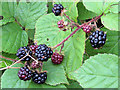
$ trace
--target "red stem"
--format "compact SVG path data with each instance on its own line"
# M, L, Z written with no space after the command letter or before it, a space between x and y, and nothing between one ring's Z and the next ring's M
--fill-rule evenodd
M99 19L100 19L103 14L96 17L96 18L91 20L88 22L81 25L78 25L80 26L67 37L61 42L54 47L55 48L56 48L62 44L66 41L72 36L74 35L72 34L74 34L81 28L85 25L95 21Z
M60 50L60 55L61 53L61 52L64 46L64 43L63 43Z
M68 16L64 13L65 16L74 24L78 27L80 26L77 24L68 17L70 16Z
M3 58L7 60L14 61L15 62L19 60L15 60L10 58L5 57L1 55L0 54L0 58Z

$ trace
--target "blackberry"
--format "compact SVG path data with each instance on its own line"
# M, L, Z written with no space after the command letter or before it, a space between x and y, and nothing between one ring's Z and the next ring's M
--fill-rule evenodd
M34 72L33 74L32 81L38 84L41 84L45 83L45 82L47 78L47 73L46 72L42 72L40 73Z
M19 48L16 54L16 56L20 59L24 57L26 54L27 56L28 51L30 56L31 54L32 56L32 52L29 48L29 47L24 46L24 47ZM24 61L29 61L31 58L28 56L23 59L21 60Z
M25 80L30 80L32 76L32 71L30 69L29 70L27 66L20 68L20 70L18 72L18 77L22 80L27 81Z
M63 60L63 55L61 55L58 53L53 53L52 57L51 58L52 62L55 64L60 64Z
M57 24L59 29L63 31L66 31L67 29L67 25L68 27L69 23L62 20L60 20L60 22L59 20Z
M54 8L53 6L52 11L55 15L55 16L59 16L64 8L61 4L54 4Z
M90 42L93 48L98 48L102 47L105 43L106 39L106 34L102 31L98 31L98 30L94 32L93 31L92 35L89 36Z
M46 45L44 44L40 44L36 49L35 55L38 59L38 61L46 61L50 58L53 53L54 52L50 49L52 48L50 48Z
M64 28L65 24L64 26L64 22L65 21L62 20L58 21L57 25L58 23L58 28Z
M82 27L84 32L89 33L90 33L91 29L91 26L90 25L86 25Z
M31 49L34 54L36 50L36 48L39 46L37 45L31 45L30 48Z
M32 68L35 69L40 67L40 63L38 61L38 63L35 61L33 61L31 65Z

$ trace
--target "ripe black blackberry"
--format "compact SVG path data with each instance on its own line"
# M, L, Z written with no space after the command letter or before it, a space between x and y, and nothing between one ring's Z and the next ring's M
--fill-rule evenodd
M53 53L52 57L51 58L52 62L55 64L60 64L63 60L63 55L61 55L58 53Z
M33 54L35 53L36 49L38 46L39 45L31 45L30 48L31 49Z
M41 84L45 83L45 82L47 78L47 73L46 72L42 72L40 73L34 72L33 74L32 81L38 84Z
M82 27L84 32L89 33L90 33L91 29L92 29L90 25L86 25Z
M55 15L55 16L59 16L64 8L61 4L54 4L54 8L53 6L52 11Z
M94 32L93 31L92 35L89 36L90 42L93 48L98 48L98 49L104 45L106 40L106 34L102 31L98 31L98 30Z
M25 80L30 80L32 76L32 71L26 66L21 68L20 69L18 72L18 77L22 80L27 81Z
M29 48L29 47L24 46L24 47L19 48L16 55L19 59L23 58L26 54L27 56L28 51L30 56L31 54L32 56L32 52ZM21 60L24 61L29 61L31 58L28 56L23 59Z
M50 49L52 48L50 48L46 45L44 44L40 44L36 49L35 55L38 59L38 61L46 61L50 58L53 53L54 52Z

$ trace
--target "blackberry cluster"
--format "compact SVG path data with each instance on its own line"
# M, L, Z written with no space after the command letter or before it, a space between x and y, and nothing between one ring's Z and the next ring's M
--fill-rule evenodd
M50 49L52 48L50 48L46 45L44 44L40 44L36 49L35 55L38 59L38 61L46 61L50 58L53 53L54 52Z
M54 4L54 8L53 6L52 11L55 15L55 16L59 16L64 8L61 4Z
M52 57L51 58L52 62L55 64L60 64L63 60L63 55L61 55L58 53L53 53Z
M32 81L33 81L38 84L42 84L45 83L45 82L47 78L47 73L45 72L40 73L34 72L33 74Z
M39 46L37 45L31 45L30 48L31 49L34 54L36 50L36 48Z
M86 25L82 27L84 32L89 33L90 33L91 29L92 29L90 25Z
M32 71L28 69L27 65L26 67L21 67L19 71L18 72L18 77L22 80L27 81L25 80L30 80L32 76Z
M38 63L35 61L33 61L31 65L32 68L35 69L40 67L40 63L38 61Z
M31 54L32 56L32 52L29 48L29 47L24 46L24 47L19 48L16 55L19 59L23 58L26 54L27 56L28 51L30 56ZM31 58L28 56L23 59L21 60L24 61L29 61Z
M92 35L89 36L90 42L93 48L98 48L102 47L105 43L106 39L106 34L102 31L98 31L98 30L94 32L93 31Z

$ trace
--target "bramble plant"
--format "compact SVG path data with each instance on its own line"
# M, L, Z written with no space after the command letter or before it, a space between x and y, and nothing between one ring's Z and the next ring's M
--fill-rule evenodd
M1 82L1 88L118 88L118 42L119 38L118 33L119 33L118 28L118 2L113 0L109 2L104 1L98 2L88 2L84 0L81 2L77 1L61 2L63 1L55 2L50 2L46 1L42 2L34 2L30 1L23 2L19 1L15 2L1 2L0 4L2 11L0 14L0 24L2 35L1 34L2 46L0 49L1 53L0 58Z

